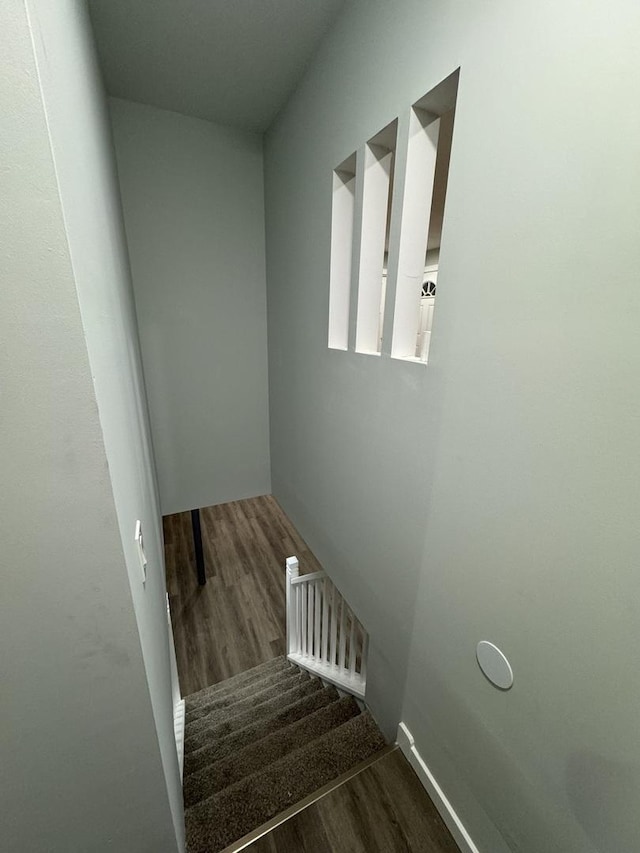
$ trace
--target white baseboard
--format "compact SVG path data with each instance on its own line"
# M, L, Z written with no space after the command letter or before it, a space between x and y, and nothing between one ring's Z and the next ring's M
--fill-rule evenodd
M423 786L426 790L454 839L463 853L480 853L446 795L423 760L415 746L414 737L402 721L398 726L397 742L401 750L413 768Z
M186 708L184 699L180 699L174 706L174 731L181 779L183 778L184 760L185 721Z

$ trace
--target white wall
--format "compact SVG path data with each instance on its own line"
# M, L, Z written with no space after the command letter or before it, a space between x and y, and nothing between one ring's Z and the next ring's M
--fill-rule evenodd
M142 452L135 419L144 411L138 396L135 416L116 401L132 400L141 389L123 389L135 380L133 337L124 357L121 352L126 323L126 272L117 225L117 204L109 174L110 160L82 4L57 3L55 16L45 3L29 3L32 32L23 0L7 0L1 12L0 156L3 205L0 209L1 342L2 441L0 445L0 538L2 542L3 588L0 620L3 724L0 728L2 849L14 853L107 851L176 853L181 847L169 780L159 695L167 689L165 641L154 635L156 599L163 578L148 459ZM146 592L131 590L126 564L130 563L129 524L120 525L126 508L146 521L152 573ZM139 459L130 479L141 477L147 496L129 495L115 421L121 419L121 442L132 442ZM69 132L72 136L75 169L71 168ZM79 213L92 220L81 228Z
M268 136L265 148L273 488L280 500L372 633L370 701L389 733L401 717L484 853L621 853L637 848L640 762L637 715L640 699L636 652L639 620L638 536L640 317L640 169L638 160L640 75L637 55L640 9L635 2L451 4L443 1L354 1L325 42L292 101ZM326 349L332 168L460 65L461 73L429 367L391 361L388 336L380 359ZM515 669L515 686L506 694L492 688L474 663L478 640L491 639L506 651ZM379 63L378 43L394 61Z
M110 103L126 229L129 246L162 509L165 514L270 492L266 303L262 139L259 135L231 129L155 108L114 99Z

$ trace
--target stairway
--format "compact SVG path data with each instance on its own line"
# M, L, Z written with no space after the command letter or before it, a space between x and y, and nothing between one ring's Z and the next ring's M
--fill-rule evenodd
M337 690L293 665L283 656L187 697L185 742L184 797L188 853L216 853L382 749L386 742L367 710L363 712L352 696L340 697Z

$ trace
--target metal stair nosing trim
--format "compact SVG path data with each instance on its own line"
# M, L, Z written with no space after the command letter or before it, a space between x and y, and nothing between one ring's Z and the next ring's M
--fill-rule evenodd
M395 743L386 746L374 755L349 770L290 807L221 850L220 853L238 853L260 838L266 835L283 823L343 785L356 776L392 752L399 748Z

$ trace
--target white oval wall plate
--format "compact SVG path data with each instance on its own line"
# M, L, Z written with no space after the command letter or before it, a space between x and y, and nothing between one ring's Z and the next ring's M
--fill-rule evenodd
M484 640L478 643L476 654L478 663L485 676L497 687L504 690L508 690L512 687L514 679L513 672L510 664L503 652L491 642Z

